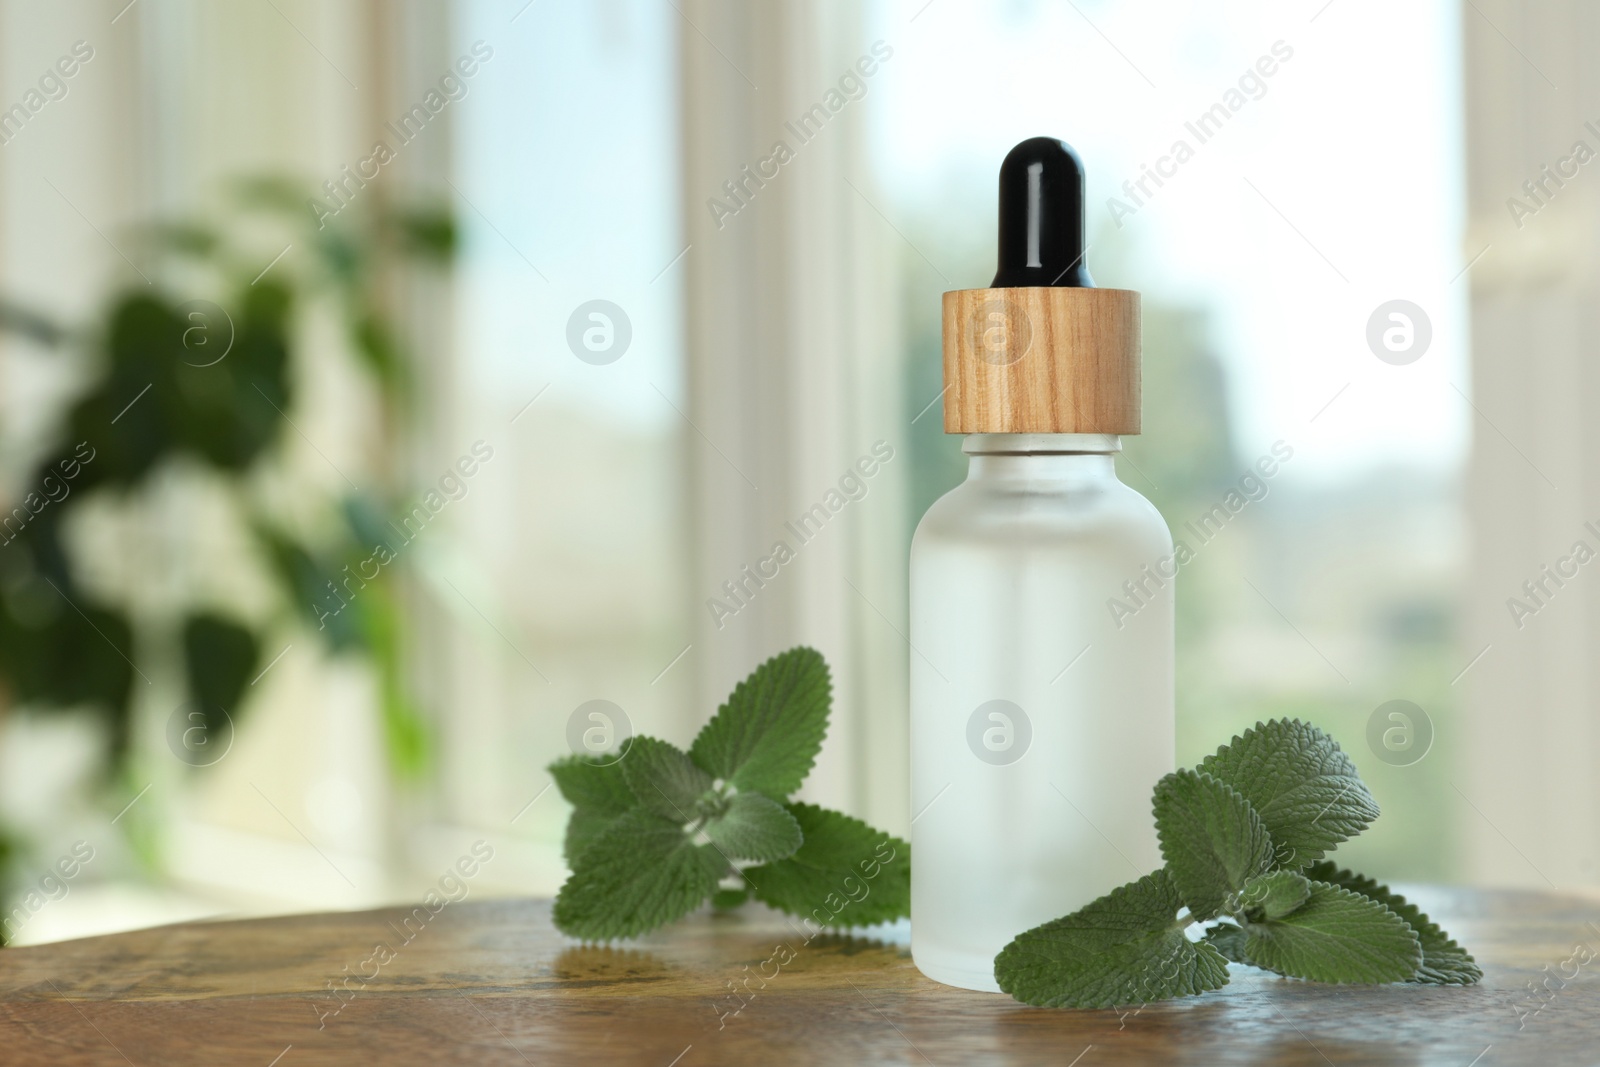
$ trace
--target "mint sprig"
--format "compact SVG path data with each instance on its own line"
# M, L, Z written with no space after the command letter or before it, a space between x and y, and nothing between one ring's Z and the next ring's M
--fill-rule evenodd
M548 767L560 792L573 806L563 850L572 873L559 892L552 913L557 928L587 941L635 937L689 914L709 900L718 911L731 910L754 898L820 926L870 925L909 914L909 844L846 815L790 799L812 768L826 733L832 684L823 656L803 646L771 658L742 681L685 752L660 739L637 735L607 761L573 755Z
M1156 783L1152 806L1165 866L1067 916L1019 934L994 960L999 986L1026 1004L1063 1007L1102 1007L1201 993L1227 984L1227 962L1250 964L1290 977L1336 983L1404 982L1465 985L1479 981L1482 972L1468 953L1416 907L1386 887L1322 859L1327 852L1370 825L1379 809L1348 756L1320 729L1296 720L1272 720L1244 732L1191 770L1180 770ZM1220 919L1196 942L1185 933L1190 925Z

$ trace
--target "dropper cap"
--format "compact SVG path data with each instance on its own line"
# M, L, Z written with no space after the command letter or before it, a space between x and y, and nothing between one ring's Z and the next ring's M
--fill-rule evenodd
M1140 296L1136 291L1095 288L1085 261L1085 171L1076 151L1058 139L1038 136L1015 145L1000 167L998 269L990 288L948 292L943 295L944 417L946 433L1017 433L1136 434L1140 431Z
M999 184L998 270L992 282L993 288L1043 286L1090 287L1094 284L1085 265L1084 202L1085 177L1081 161L1070 145L1052 137L1035 137L1019 143L1008 154L1000 167Z

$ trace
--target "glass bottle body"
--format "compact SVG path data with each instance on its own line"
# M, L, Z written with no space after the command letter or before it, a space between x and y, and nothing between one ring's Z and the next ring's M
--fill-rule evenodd
M934 980L964 988L994 990L993 958L1017 933L1064 915L1161 865L1150 813L1151 789L1174 765L1173 588L1176 569L1170 532L1156 508L1115 476L1116 436L986 434L968 437L969 478L930 507L914 534L910 566L912 950L918 969Z

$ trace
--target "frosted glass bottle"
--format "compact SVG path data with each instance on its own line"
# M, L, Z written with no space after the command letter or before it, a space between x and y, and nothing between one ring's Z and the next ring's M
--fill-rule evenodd
M1076 909L1162 864L1150 814L1151 787L1174 767L1173 593L1171 536L1158 510L1114 473L1119 437L1107 434L979 434L968 435L969 477L930 508L915 531L910 560L912 953L919 970L940 983L994 991L993 958L1016 934Z

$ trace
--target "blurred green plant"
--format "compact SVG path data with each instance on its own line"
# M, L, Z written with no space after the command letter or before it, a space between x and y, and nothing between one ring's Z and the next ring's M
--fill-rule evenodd
M287 179L253 178L228 187L225 226L204 219L156 225L141 231L136 253L142 275L110 293L91 324L74 329L38 311L0 299L0 329L81 362L83 387L69 403L17 500L0 514L0 677L11 705L42 712L92 707L104 716L109 769L121 770L129 755L136 649L159 649L176 636L190 701L211 728L238 712L242 696L262 664L266 632L298 617L332 652L365 656L377 675L390 764L401 776L414 776L427 764L427 729L402 671L406 628L398 604L396 567L362 579L362 595L332 616L316 608L372 551L373 533L395 512L397 472L377 473L390 490L329 494L315 529L295 528L262 490L260 473L276 464L299 395L304 313L329 308L345 335L345 348L370 376L385 431L393 433L407 421L414 388L389 292L395 264L444 265L454 256L457 229L447 211L429 206L394 206L373 194L333 225L321 226L306 208L306 190ZM99 494L114 493L126 499L150 492L157 471L174 462L198 463L222 480L280 601L274 613L253 619L209 606L188 608L176 634L143 634L138 614L102 600L86 583L64 535L75 511Z

